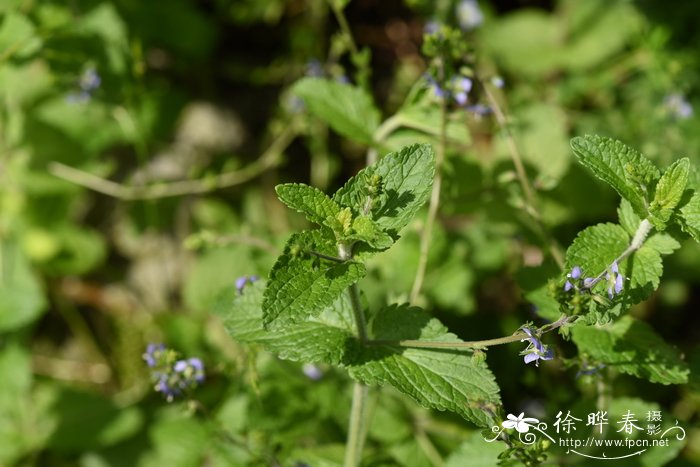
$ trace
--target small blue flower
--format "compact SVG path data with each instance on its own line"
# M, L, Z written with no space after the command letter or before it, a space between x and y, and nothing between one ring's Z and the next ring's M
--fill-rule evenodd
M305 363L302 368L302 372L303 372L305 376L314 381L320 380L323 376L323 372L317 365L309 363Z
M68 94L66 98L70 103L84 103L90 100L93 94L101 85L101 78L94 68L88 68L82 74L78 82L78 91Z
M678 93L674 93L667 96L664 100L663 104L665 108L672 117L679 119L687 119L692 117L694 112L692 106L682 94Z
M540 340L535 336L529 328L525 327L521 329L530 337L522 341L527 340L530 342L528 346L524 351L524 362L528 364L534 361L538 367L539 363L539 360L552 360L554 356L553 350L542 344Z
M575 287L574 283L580 278L582 274L582 269L578 266L574 266L571 271L571 272L567 274L567 280L564 286L565 293L571 290ZM585 280L584 283L585 286Z
M424 34L433 34L437 33L440 29L440 23L436 20L430 20L425 23L424 28Z
M483 14L479 7L477 0L463 0L457 5L456 12L457 20L461 29L465 31L471 30L481 25L484 20Z
M431 88L435 96L440 99L446 97L446 93L432 76L425 74L425 78L428 83L428 87Z
M623 288L624 278L619 272L618 266L617 262L613 262L610 269L606 274L606 278L608 283L608 295L611 300L613 299L614 295L621 293Z
M499 89L504 87L505 83L502 77L498 76L493 76L490 81L492 85Z
M246 284L251 284L259 279L260 278L256 275L251 275L253 276L242 276L236 279L235 284L236 289L240 293L242 293L244 288Z
M198 358L190 358L186 360L178 360L173 367L174 372L183 374L185 386L189 386L193 379L198 383L204 382L204 367L202 361Z
M457 91L454 96L455 101L461 106L463 106L467 103L468 99L468 93L472 90L473 83L471 79L464 77L462 77L457 80L457 85L456 87Z
M165 350L164 344L157 344L149 343L146 351L142 357L146 362L149 367L154 367L157 365L158 361L163 354Z

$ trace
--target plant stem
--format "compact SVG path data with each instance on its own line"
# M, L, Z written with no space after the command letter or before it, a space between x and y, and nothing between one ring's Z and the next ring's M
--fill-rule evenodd
M128 201L139 200L148 200L192 194L201 194L243 183L280 164L281 160L281 154L297 135L298 131L297 127L292 123L274 140L270 146L258 159L242 169L220 174L212 178L207 177L200 179L162 183L146 186L126 186L57 162L52 162L49 166L49 171L55 176L115 198Z
M444 97L441 101L441 118L440 137L436 155L435 175L432 188L427 218L425 226L421 236L420 253L418 267L414 280L410 296L410 302L414 304L419 295L422 288L426 271L429 251L432 237L432 233L438 210L440 198L441 184L441 167L445 156L446 148L447 106Z
M338 4L335 0L329 0L329 3L336 19L343 33L347 39L350 50L352 54L358 54L359 50L355 42L351 31L348 23L342 10Z
M348 430L348 434L344 462L344 467L355 467L360 465L365 435L365 428L364 424L365 418L365 410L368 388L359 382L354 382L352 405Z
M481 86L498 123L505 135L510 154L516 173L519 183L523 191L525 204L525 210L535 223L537 227L537 232L548 247L550 254L560 269L564 270L564 255L561 247L549 233L542 221L541 215L537 207L535 192L527 176L522 160L523 160L507 121L505 114L488 86L483 85Z
M653 226L648 219L644 219L640 223L630 244L612 263L618 263L622 261L641 247L653 227ZM592 289L608 272L607 267L592 280L584 284L584 289Z
M522 331L512 335L498 338L477 341L457 342L428 341L418 340L370 340L365 343L369 345L382 345L415 348L442 349L476 349L526 340L532 337ZM569 322L573 322L576 318L572 316L563 315L558 321L542 328L540 335L554 330Z
M364 313L361 307L360 300L359 288L356 284L352 284L348 291L357 329L358 337L361 343L365 343L368 341L367 328Z
M359 289L356 283L351 285L348 289L349 296L359 339L364 344L368 339L366 322L360 301L360 296ZM339 257L343 261L347 261L352 259L352 246L341 242L338 246Z

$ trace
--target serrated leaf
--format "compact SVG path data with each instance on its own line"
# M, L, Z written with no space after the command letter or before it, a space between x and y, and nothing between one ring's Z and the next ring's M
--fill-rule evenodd
M302 323L290 325L278 330L264 330L262 306L265 285L261 280L244 289L242 294L232 287L220 297L214 311L223 317L225 327L231 337L240 342L255 343L260 344L283 359L309 363L319 363L340 364L346 351L355 341L353 333L354 326L351 307L347 294L343 294L317 317Z
M348 206L361 213L372 190L371 180L377 176L381 177L381 189L374 196L370 214L372 219L385 232L394 235L410 221L418 210L427 200L431 190L435 167L435 158L431 146L424 144L408 146L396 153L387 154L375 164L364 169L351 179L333 196L333 200L344 206Z
M441 410L451 410L480 426L490 426L491 418L483 408L493 409L499 402L499 389L493 375L484 362L476 361L469 352L436 351L427 349L405 348L388 345L364 347L348 365L352 377L369 385L391 385L408 395L424 406ZM452 334L438 321L419 308L393 305L380 311L370 325L373 338L383 340L414 339L459 342L458 338Z
M626 315L613 324L604 327L576 326L572 329L572 336L581 353L586 354L596 361L603 363L625 373L657 383L666 384L685 384L688 380L689 370L687 364L682 359L678 350L666 343L662 338L657 335L649 325Z
M394 242L391 236L385 233L367 216L358 216L353 221L352 226L353 234L348 237L349 239L362 241L366 243L370 246L377 249L385 249L390 247Z
M330 80L319 78L303 78L292 87L292 93L302 98L309 111L319 118L323 120L337 132L355 141L369 145L373 144L373 136L379 124L380 116L369 95L360 88Z
M329 256L337 256L333 233L328 229L300 232L291 236L282 255L278 259L271 271L263 302L264 326L274 328L301 321L310 316L317 316L340 296L346 288L364 276L366 272L364 265L350 261L341 263L319 258L308 252L312 251Z
M663 175L656 186L654 199L649 207L650 221L660 230L664 229L674 210L680 201L686 188L688 180L690 166L690 162L688 158L682 158L670 166Z
M657 168L648 159L632 148L619 141L595 135L585 135L587 136L573 138L570 145L581 163L592 171L595 176L612 186L621 196L629 201L637 215L643 218L647 218L647 187L657 180L660 174Z
M630 256L619 264L619 271L625 278L622 293L614 298L613 304L591 301L591 310L598 322L606 322L610 316L616 316L625 311L632 305L648 298L658 286L663 270L661 255L669 254L681 246L674 238L664 233L656 233L647 238L641 247ZM577 265L582 268L584 277L595 277L609 267L612 263L628 246L631 236L620 226L613 224L599 224L586 229L579 234L567 251L566 261L568 270ZM592 289L605 298L609 285L604 278Z
M618 208L618 216L620 224L627 232L631 236L633 236L639 226L642 219L635 213L630 203L624 198L622 198L620 205Z
M696 241L700 242L700 191L695 190L688 202L683 205L679 210L682 230L693 237Z
M582 270L583 277L595 277L607 268L628 246L631 236L619 225L607 223L588 227L579 233L566 253L566 268L568 272L575 266L579 266ZM604 288L600 283L594 289L604 294ZM621 266L620 272L624 274L624 270Z
M323 225L329 217L335 218L340 212L340 207L324 193L316 188L303 184L292 183L277 185L275 189L280 200L289 207L305 215L308 220L317 224Z

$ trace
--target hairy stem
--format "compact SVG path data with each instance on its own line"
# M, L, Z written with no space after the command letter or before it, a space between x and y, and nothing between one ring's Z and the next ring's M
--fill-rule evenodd
M618 264L640 248L653 227L653 226L648 219L644 219L640 223L630 244L613 262ZM607 267L592 280L585 283L583 288L587 289L591 289L604 278L608 271Z
M498 338L477 341L457 342L426 341L420 340L370 340L365 343L369 345L383 345L414 348L443 349L452 349L456 350L465 349L476 349L526 340L532 337L524 332L518 332L512 335ZM565 315L555 322L542 328L540 335L554 330L568 323L572 322L577 318Z
M440 200L441 182L441 167L445 156L446 148L447 106L444 97L441 101L441 123L439 144L436 153L435 177L433 183L426 222L421 237L419 261L410 296L410 302L415 303L421 291L423 285L434 224L436 219Z
M360 465L365 436L365 409L367 400L368 388L359 382L354 382L352 405L350 417L344 462L344 467L355 467Z
M358 284L352 284L348 289L349 296L359 339L364 344L368 339L366 322L360 301L360 294ZM338 246L339 257L343 261L347 261L352 259L352 246L341 242Z

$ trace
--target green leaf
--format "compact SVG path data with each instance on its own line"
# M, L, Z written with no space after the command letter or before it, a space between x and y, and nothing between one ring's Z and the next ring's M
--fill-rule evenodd
M626 278L622 293L614 298L613 302L616 306L591 300L592 314L590 322L606 322L610 317L615 316L628 309L632 305L648 298L658 286L663 270L661 255L669 254L681 246L674 238L664 233L656 233L647 238L643 245L629 257L619 264L619 271ZM584 277L595 277L609 267L612 263L627 247L630 241L630 236L623 227L613 224L599 224L581 231L567 251L566 259L567 271L577 265L581 267ZM593 288L593 292L607 298L608 283L604 278Z
M621 225L627 232L630 236L634 236L636 231L639 226L642 219L635 213L630 203L626 199L622 198L620 205L618 208L618 217Z
M26 16L16 12L11 12L4 15L0 19L0 51L8 58L14 56L25 58L29 55L33 54L40 49L42 42L38 34L36 34L36 28L32 22Z
M370 96L360 88L330 80L319 78L303 78L293 86L292 92L304 100L305 104L311 113L323 120L337 132L355 141L369 145L373 143L374 133L378 127L380 118L379 112L374 105Z
M387 154L375 164L364 169L346 183L332 198L339 204L353 208L358 212L362 212L369 196L373 196L371 211L371 217L381 229L392 235L396 235L400 229L407 225L421 206L426 202L430 193L435 169L435 158L431 146L424 144L408 146L396 153ZM379 178L381 187L373 195L374 183Z
M143 413L137 406L125 407L120 407L103 397L93 393L67 388L62 388L57 395L51 410L60 415L58 424L49 441L49 446L56 451L78 452L113 445L133 435L141 429L144 421ZM79 432L82 436L75 436Z
M657 383L666 384L683 384L688 381L689 371L687 364L682 359L679 351L660 338L649 325L626 315L613 324L602 327L584 326L575 326L572 330L573 339L582 354L586 354L595 361L603 363L622 372Z
M263 312L265 327L274 328L301 321L310 316L318 316L322 310L330 305L342 294L345 289L365 275L366 271L363 264L352 262L336 262L315 256L310 252L315 252L330 256L337 256L333 233L329 229L300 232L291 236L284 251L271 270L268 285L264 293Z
M659 178L659 172L652 162L633 149L619 141L604 137L593 135L573 138L570 145L581 163L592 171L595 176L612 186L621 196L629 201L637 215L643 218L647 218L647 199L648 187Z
M324 225L329 217L335 218L340 212L340 207L324 193L316 188L303 184L290 183L276 186L275 189L280 200L292 209L304 214L308 220L320 225Z
M695 190L688 202L683 205L680 209L680 221L681 229L693 237L696 241L700 242L700 191Z
M237 341L260 344L283 359L309 363L319 363L340 364L347 349L355 339L352 331L354 327L352 311L347 294L343 294L317 317L302 323L289 325L278 330L265 330L263 326L263 316L262 309L264 285L261 280L243 289L243 294L239 294L233 287L221 296L215 308L215 312L224 318L224 324L229 334Z
M579 233L567 251L566 258L566 270L570 271L574 266L578 266L582 269L583 277L595 277L611 265L614 260L626 249L630 240L630 235L619 225L607 223L588 227ZM605 294L606 284L602 281L592 290ZM620 272L624 274L624 270L620 264Z
M682 158L670 166L663 175L656 186L654 199L649 208L650 220L658 229L663 230L681 199L687 185L690 166L690 162L688 158Z
M0 243L0 331L9 331L17 329L34 321L41 315L47 305L41 286L35 277L24 254L14 242L5 241Z
M346 238L353 240L358 240L366 243L373 248L380 249L385 249L390 247L394 241L392 237L381 230L371 218L362 215L355 218L352 223L352 229L353 233Z
M484 409L492 409L500 403L498 386L493 375L484 362L476 361L471 354L464 351L440 351L383 345L362 348L348 367L352 377L368 385L391 385L426 407L452 411L480 426L489 426L491 418ZM371 331L374 339L385 340L414 339L449 342L461 342L456 336L450 333L439 321L420 309L406 305L394 305L380 311L371 323Z
M492 443L486 442L479 431L470 434L467 438L457 449L452 452L446 460L444 466L447 467L461 467L465 466L476 467L491 467L498 464L498 456L506 447L503 443Z

